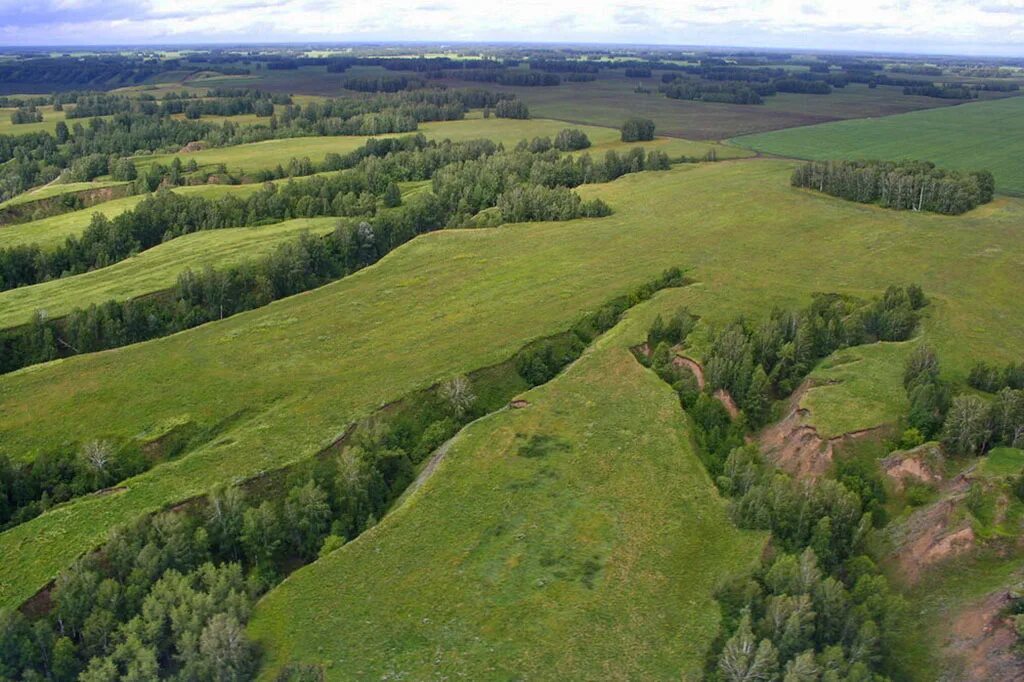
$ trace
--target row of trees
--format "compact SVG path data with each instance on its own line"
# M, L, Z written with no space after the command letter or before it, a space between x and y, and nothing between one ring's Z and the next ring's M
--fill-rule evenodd
M43 121L43 114L34 106L22 106L11 113L10 118L12 124L16 125L32 123L38 123Z
M968 384L973 388L990 393L994 393L1004 388L1008 388L1020 390L1024 388L1024 362L1010 362L1002 369L989 363L979 362L972 367L968 377Z
M940 438L948 451L962 455L980 455L998 445L1017 447L1024 445L1024 388L1012 388L1004 384L994 387L996 392L991 401L970 393L953 396L950 385L940 378L940 364L936 352L929 346L921 345L908 357L903 380L911 406L908 418L908 426L920 432L922 439ZM1010 377L1017 379L1011 370L1017 367L1011 364Z
M792 186L809 188L848 200L864 203L876 203L884 207L900 210L929 211L952 215L961 214L993 199L995 184L992 173L984 170L966 173L937 168L931 162L909 161L840 161L807 162L794 170L791 180Z

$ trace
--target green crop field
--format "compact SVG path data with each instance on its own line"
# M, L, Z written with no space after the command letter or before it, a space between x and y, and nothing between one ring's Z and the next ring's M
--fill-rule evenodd
M0 227L0 248L7 248L18 245L36 244L44 248L51 248L62 244L67 237L78 234L88 227L94 214L99 213L111 218L132 209L147 197L145 195L134 195L101 203L91 207L30 222ZM258 190L261 185L249 184L247 185L206 185L177 188L172 191L195 196L203 196L211 198L231 193L242 195Z
M510 147L522 140L540 136L554 137L560 130L569 127L579 127L588 135L593 145L591 153L599 154L610 149L621 151L637 146L664 151L671 156L683 155L700 157L713 148L720 158L734 158L749 155L747 151L739 148L667 138L659 138L651 142L635 143L621 143L618 129L594 126L581 126L552 119L531 119L523 120L491 118L485 119L477 112L473 116L462 121L431 122L420 124L418 131L431 139L461 141L486 138ZM224 164L230 172L252 171L272 168L293 158L309 157L315 163L322 162L327 153L345 154L363 146L370 137L358 136L332 136L328 137L304 137L280 139L228 147L214 148L187 153L137 156L137 165L143 169L154 163L169 164L176 156L184 161L195 160L202 169ZM395 137L400 135L387 134L376 137Z
M312 456L353 422L388 402L444 378L503 360L527 341L567 328L582 312L674 265L687 265L698 282L679 294L709 324L766 311L771 304L805 304L817 290L873 295L894 283L921 282L933 303L922 334L939 349L949 377L962 379L975 360L1009 361L1024 344L1024 311L1017 305L1022 279L1024 201L1003 198L961 217L894 212L790 188L792 162L764 159L678 167L670 171L626 176L611 184L582 187L582 196L602 196L616 211L611 217L488 229L443 231L419 237L375 265L341 281L226 320L150 342L28 368L0 378L0 439L14 458L28 460L41 450L96 438L133 438L158 435L170 425L190 421L208 428L231 418L230 428L206 444L126 482L123 493L82 498L0 534L0 604L19 604L83 551L98 544L110 527L206 490L219 481L236 480Z
M187 234L107 267L74 276L0 292L0 328L22 325L38 310L44 310L49 317L63 316L74 309L113 300L124 300L167 289L175 284L179 275L188 268L199 270L208 266L222 268L269 253L277 246L307 230L315 234L327 233L336 226L339 218L296 219L269 226L220 229Z
M967 170L988 169L995 175L997 192L1019 196L1024 194L1024 165L1020 161L1024 148L1024 96L972 103L954 107L914 112L882 118L839 122L737 138L734 142L761 152L804 159L858 158L890 159L907 158L933 161L939 166Z
M704 655L718 630L718 607L712 596L723 574L750 570L761 553L765 535L737 530L693 449L686 420L673 393L626 350L642 339L655 311L670 312L680 301L679 291L666 291L637 310L552 383L524 394L528 407L498 412L470 426L459 436L431 477L397 509L357 540L293 575L260 603L250 629L268 656L262 677L271 681L284 662L324 663L327 679L538 678L619 679L696 679L701 673ZM523 445L542 438L561 445L536 458L520 455Z

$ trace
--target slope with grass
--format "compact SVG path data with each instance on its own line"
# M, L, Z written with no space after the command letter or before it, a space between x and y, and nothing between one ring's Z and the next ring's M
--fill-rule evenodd
M112 180L97 180L89 182L53 183L20 194L6 201L0 203L0 209L7 208L67 194L119 186L126 183Z
M430 478L395 511L352 543L291 576L259 604L250 628L268 656L263 678L272 680L283 664L294 661L324 665L327 679L375 678L424 679L439 677L493 678L662 679L699 677L708 647L718 632L719 612L712 595L722 576L752 569L763 547L765 534L737 530L729 521L724 504L693 450L689 427L673 392L636 361L627 348L641 339L655 311L668 312L679 302L679 291L666 291L638 308L561 376L523 395L525 408L501 411L471 425L460 434Z
M922 335L937 347L950 376L963 379L975 359L1008 362L1024 344L1024 311L1017 303L1023 282L1024 202L1005 198L960 217L899 213L804 192L789 187L790 161L754 160L691 166L627 176L609 184L581 187L581 196L602 196L615 211L611 217L480 230L444 230L419 237L374 265L336 283L240 315L159 340L38 366L0 377L0 440L9 454L23 461L48 448L71 447L94 438L128 439L157 432L180 419L208 427L243 413L221 437L131 480L122 494L77 501L0 535L0 604L20 603L117 523L209 489L218 482L242 478L312 456L353 422L383 404L444 378L503 360L528 341L568 328L581 313L675 265L690 266L697 283L679 294L708 324L722 323L740 313L757 314L773 305L803 304L818 290L874 296L893 283L920 282L933 303Z
M37 310L43 310L51 318L63 316L75 309L114 300L126 300L174 287L179 275L187 269L200 270L206 267L221 269L270 253L274 248L306 231L316 234L324 234L334 229L340 219L328 218L296 219L269 226L230 228L192 233L170 241L110 266L78 275L0 292L0 329L25 324Z
M791 157L821 160L836 158L895 159L903 158L929 160L940 166L965 170L989 169L995 175L997 192L1018 196L1024 195L1024 166L1019 162L1024 150L1024 97L1012 97L874 119L865 119L831 123L736 138L733 142L761 152Z

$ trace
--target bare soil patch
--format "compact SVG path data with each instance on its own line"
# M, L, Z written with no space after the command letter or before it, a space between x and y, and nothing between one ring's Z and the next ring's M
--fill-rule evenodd
M1004 590L1000 590L971 605L957 616L953 623L945 650L962 660L964 665L963 672L967 679L978 680L1005 681L1024 679L1024 659L1015 650L1017 638L1012 622L1003 613L1009 601L1009 594Z

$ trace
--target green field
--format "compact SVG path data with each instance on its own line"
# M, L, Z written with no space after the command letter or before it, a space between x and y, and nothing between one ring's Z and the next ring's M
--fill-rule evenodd
M492 118L484 119L477 112L474 116L462 121L431 122L420 124L418 131L431 139L461 141L486 138L510 147L522 140L540 136L553 136L566 127L581 127L594 145L590 153L600 154L609 149L623 150L637 146L664 151L671 156L687 155L701 157L713 147L720 158L731 158L749 155L746 150L705 143L665 138L643 143L621 143L618 129L592 126L575 126L564 121L545 119L520 120ZM322 162L327 153L345 154L363 146L370 137L361 136L331 136L287 138L227 147L213 148L190 153L137 156L137 165L142 169L154 163L169 164L176 156L184 161L195 160L201 168L210 168L223 163L231 173L273 168L279 164L286 165L291 158L309 157L315 163ZM382 135L376 137L395 137L400 135Z
M132 209L147 197L144 195L134 195L101 203L91 207L38 220L4 227L0 227L0 248L7 248L19 245L35 244L43 248L53 248L63 243L67 237L81 233L90 223L94 214L99 213L111 218ZM176 188L174 192L195 196L213 198L233 193L241 196L258 190L260 185L251 184L247 185L206 185Z
M37 310L44 310L49 317L60 317L75 309L112 300L124 300L167 289L175 284L179 275L188 268L200 270L208 266L220 269L269 253L278 245L296 237L305 230L318 235L328 232L337 225L339 218L296 219L269 226L220 229L187 234L107 267L82 274L0 292L0 328L25 324Z
M762 159L676 168L665 172L632 174L607 185L584 186L580 194L605 198L616 212L610 217L494 229L441 231L417 238L374 265L336 283L227 319L159 340L33 367L0 378L0 438L12 456L25 461L40 450L97 438L137 438L188 420L207 428L234 416L231 428L207 444L131 480L122 494L80 499L0 534L0 604L21 603L81 552L96 545L111 526L208 489L218 481L235 480L312 456L353 422L386 403L444 378L503 360L528 341L567 328L584 311L674 265L687 265L698 282L679 294L710 325L740 314L762 314L772 305L804 304L818 290L874 296L892 283L920 282L934 303L922 335L938 348L949 376L962 379L975 360L1009 361L1024 344L1024 311L1017 304L1024 277L1018 257L1024 249L1024 202L1004 198L962 217L899 213L799 191L788 186L792 162Z
M250 629L268 656L261 678L272 680L283 663L296 660L325 665L327 679L529 679L697 679L705 653L718 631L718 607L712 596L723 575L750 570L760 555L765 535L737 530L694 451L687 421L672 390L636 361L627 348L642 339L655 311L671 312L680 302L679 291L665 291L630 316L560 377L524 395L529 407L498 412L470 426L459 436L429 480L377 526L343 548L294 574L260 603ZM520 448L539 438L558 444L539 457L522 457Z
M995 175L997 192L1018 196L1024 195L1024 165L1020 160L1024 152L1024 96L998 100L970 103L959 106L916 112L883 118L839 122L737 138L733 142L761 152L804 159L858 158L865 159L892 159L905 158L929 160L940 166L968 170L988 169Z

